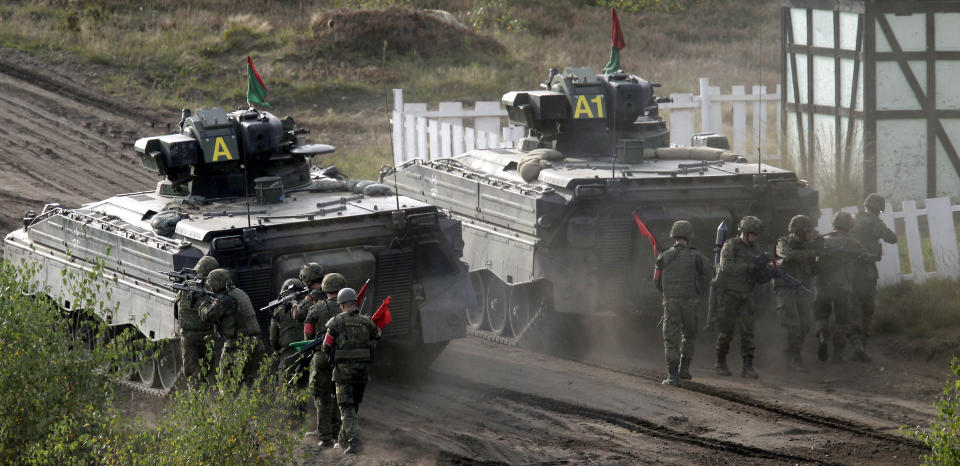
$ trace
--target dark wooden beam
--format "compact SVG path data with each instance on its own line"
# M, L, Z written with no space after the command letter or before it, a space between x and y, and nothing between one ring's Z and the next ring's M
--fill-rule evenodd
M960 60L960 51L931 51L915 51L909 52L905 51L897 53L895 52L879 52L874 55L875 60L880 61L891 61L904 60L913 61L926 60L928 56L932 53L933 57L938 60Z
M821 47L809 45L797 44L791 44L789 48L792 52L803 54L810 54L818 56L836 57L852 59L856 58L854 51L845 49L836 49L828 47Z
M936 110L936 59L932 56L935 49L935 13L928 12L925 16L926 36L926 89L927 93L925 105L928 115L926 120L927 166L927 199L936 197L937 188L936 125L940 122L937 114L928 110Z
M798 111L804 113L811 113L825 115L838 115L841 117L863 118L864 112L857 110L851 111L850 107L839 107L828 105L821 105L799 104L788 102L786 105L788 111Z
M807 179L812 183L815 175L810 165L805 139L802 121L802 116L799 111L795 111L795 115L797 126L797 136L800 152L801 166ZM800 100L796 54L791 52L789 55L791 66L791 76L795 105L799 105ZM788 38L787 45L794 44L794 34L791 16L788 14L784 25L787 29L787 34ZM788 104L783 107L787 108Z
M863 15L859 15L857 24L856 37L856 57L853 64L853 70L850 99L848 108L856 115L857 95L859 88L859 81L861 62L863 47L863 27L864 19ZM855 118L848 118L848 125L844 145L844 171L845 175L850 173L850 167L852 155L852 144L855 122ZM859 111L859 118L863 119L863 113Z
M870 58L876 51L876 17L868 10L863 14L864 28L864 55L869 58L864 60L864 111L863 174L863 188L866 193L877 192L876 137L876 61Z
M835 54L834 59L834 129L833 138L834 142L835 178L838 187L845 182L843 170L844 163L844 154L841 150L841 118L840 114L841 96L841 57ZM840 30L839 11L835 10L832 15L833 27L833 45L838 51L840 46Z
M800 8L808 8L833 11L860 13L864 13L864 0L781 0L781 6L785 7Z
M807 125L807 146L809 149L811 167L810 172L815 172L816 160L815 140L816 132L814 129L814 111L807 114L808 127ZM814 98L814 69L813 54L807 53L807 100L808 104L813 105L815 101ZM811 45L813 37L813 26L812 9L808 8L806 11L806 42Z

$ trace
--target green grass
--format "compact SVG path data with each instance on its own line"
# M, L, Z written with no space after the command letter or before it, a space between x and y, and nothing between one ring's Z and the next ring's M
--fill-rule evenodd
M877 297L877 305L874 321L875 330L882 334L898 334L918 338L927 337L941 330L960 327L960 281L954 280L930 279L921 284L906 281L896 285L879 289Z

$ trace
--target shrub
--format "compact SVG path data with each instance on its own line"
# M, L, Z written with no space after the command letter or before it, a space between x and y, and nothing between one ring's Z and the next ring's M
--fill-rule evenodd
M936 421L930 423L929 431L923 430L918 426L914 427L904 426L900 428L907 436L921 441L931 449L931 453L920 456L924 465L951 465L960 464L960 359L954 357L951 363L952 378L946 382L942 396L935 401L934 405L938 412Z
M877 332L884 334L903 334L916 337L924 336L938 329L955 328L960 326L960 287L957 280L931 279L921 284L905 281L899 284L883 288L878 291L876 312L874 322Z

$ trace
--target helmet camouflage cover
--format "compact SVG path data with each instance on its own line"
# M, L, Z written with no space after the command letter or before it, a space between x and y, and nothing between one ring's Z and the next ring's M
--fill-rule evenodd
M290 278L285 280L281 288L281 294L286 295L305 289L303 282L296 278Z
M841 229L848 230L852 229L854 222L852 214L848 212L841 211L834 214L832 220L832 224L835 229Z
M337 293L346 286L345 278L340 273L330 273L325 275L322 281L321 290L326 293Z
M692 225L689 221L683 220L678 221L674 222L671 228L670 233L670 238L683 238L688 240L693 238L693 229Z
M811 219L808 216L800 214L802 215L797 215L792 218L789 223L788 229L790 233L798 234L802 234L808 231L814 230L815 228Z
M763 228L762 221L758 218L754 216L746 216L741 219L738 229L742 233L750 233L759 235L762 231Z
M219 291L225 288L229 284L233 282L229 272L225 269L219 268L210 272L207 277L207 285L214 291Z
M301 267L299 274L300 279L305 285L309 285L316 281L321 280L324 275L324 269L319 263L309 263Z
M883 196L876 193L872 193L867 196L864 202L864 207L869 210L875 212L880 212L884 210L885 206L885 199Z
M205 277L213 270L219 268L219 264L216 258L209 256L202 256L199 260L194 268L195 272L200 277Z

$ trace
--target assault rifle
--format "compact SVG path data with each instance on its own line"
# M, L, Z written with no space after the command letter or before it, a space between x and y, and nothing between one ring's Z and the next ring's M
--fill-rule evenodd
M270 302L259 310L261 312L269 311L279 306L293 302L302 298L308 294L311 290L307 288L280 297Z
M288 383L292 384L298 376L310 361L315 351L318 351L323 341L323 337L312 340L307 340L291 343L289 346L299 348L297 352L285 358L284 363L285 367L293 367L292 376Z
M764 252L754 258L754 264L753 273L755 278L758 283L763 283L767 282L771 279L781 279L791 286L801 290L812 295L814 292L804 285L800 280L785 272L778 267L774 266L768 253Z
M203 287L202 280L198 277L193 269L186 268L178 271L170 271L166 272L167 276L172 281L166 285L173 290L190 292L196 296L216 296L212 291Z
M717 289L715 284L711 283L710 287L707 313L705 331L710 332L714 330L714 323L718 298ZM725 219L718 225L714 250L715 254L715 270L719 269L722 248L727 238L728 230Z

